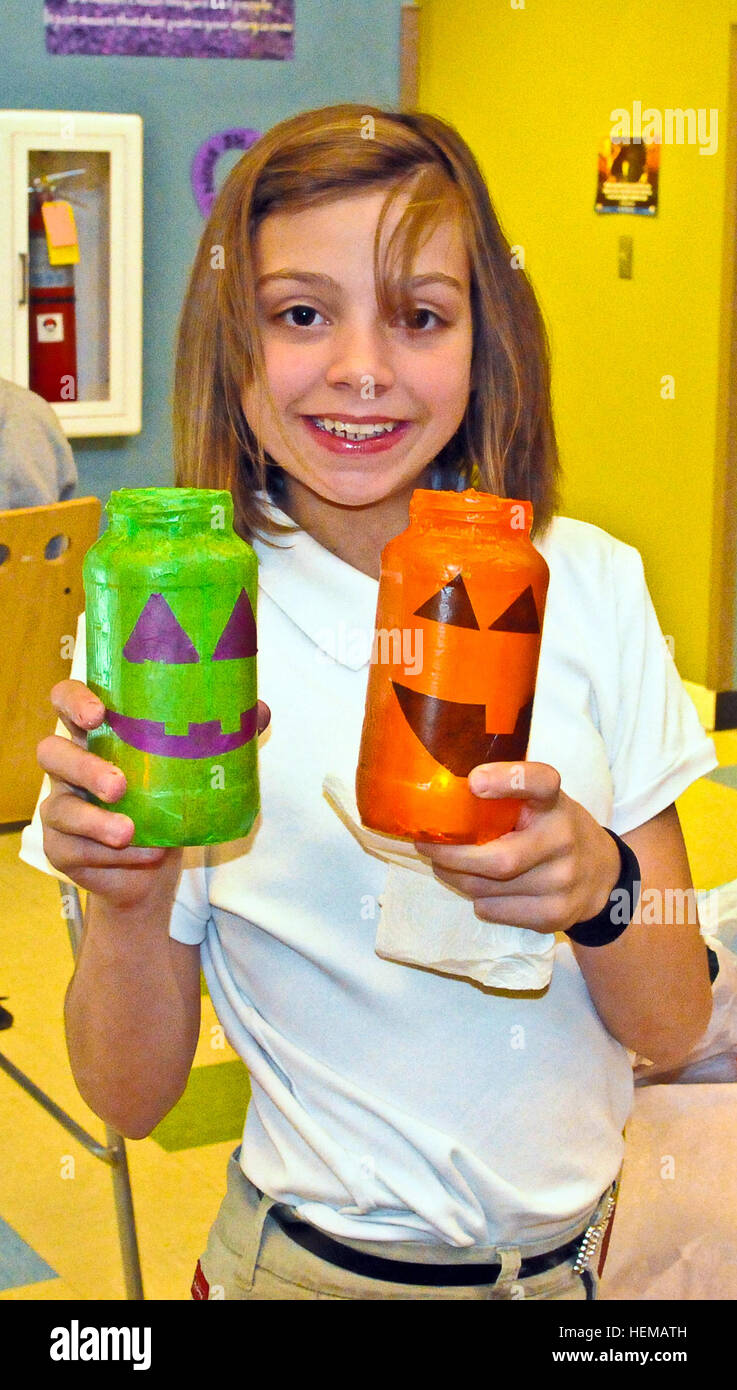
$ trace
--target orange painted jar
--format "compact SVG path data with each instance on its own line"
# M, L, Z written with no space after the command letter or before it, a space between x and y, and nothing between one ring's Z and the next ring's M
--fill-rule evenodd
M549 573L547 564L530 540L533 512L530 502L501 498L471 489L464 492L415 490L410 503L410 526L383 550L374 640L356 782L357 805L364 826L402 838L454 843L483 843L510 831L517 822L521 801L481 799L471 792L467 778L474 766L494 761L523 762L527 751Z

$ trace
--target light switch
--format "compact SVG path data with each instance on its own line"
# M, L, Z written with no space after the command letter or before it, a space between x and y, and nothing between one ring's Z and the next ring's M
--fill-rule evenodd
M625 279L633 279L633 237L624 235L619 237L619 277Z

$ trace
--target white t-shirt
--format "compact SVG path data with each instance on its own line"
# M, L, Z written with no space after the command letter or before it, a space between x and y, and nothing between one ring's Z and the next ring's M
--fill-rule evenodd
M354 1240L416 1240L462 1247L548 1240L585 1218L620 1167L633 1084L630 1057L599 1019L569 944L558 945L550 988L542 995L506 995L451 976L383 959L374 953L378 909L388 865L362 848L321 791L327 772L351 785L356 772L378 585L299 531L275 547L259 542L259 691L273 715L260 747L261 813L249 837L232 845L185 851L186 863L171 920L171 934L181 942L198 943L213 1004L231 1043L249 1068L252 1090L241 1150L241 1167L258 1187L328 1232ZM564 789L601 823L622 834L649 820L718 763L658 626L638 552L593 525L558 516L537 546L551 569L528 758L556 766ZM30 827L23 857L39 863Z

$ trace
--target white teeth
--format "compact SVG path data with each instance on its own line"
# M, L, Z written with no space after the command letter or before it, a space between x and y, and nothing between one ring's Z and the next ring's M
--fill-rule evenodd
M398 422L377 424L364 424L335 420L329 417L313 417L314 422L318 428L351 441L357 442L374 437L379 437L396 429Z

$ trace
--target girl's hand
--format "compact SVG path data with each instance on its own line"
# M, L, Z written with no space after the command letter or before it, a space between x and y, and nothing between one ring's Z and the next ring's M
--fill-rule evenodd
M44 829L44 850L51 864L77 885L103 898L120 911L138 907L151 895L175 893L182 853L180 849L130 846L135 826L130 817L91 803L88 793L113 806L122 796L127 785L123 772L86 749L86 732L104 722L104 706L97 696L78 680L65 680L56 685L51 692L52 705L71 735L71 740L53 734L40 742L37 749L38 762L51 779L51 793L41 805L40 814ZM270 716L268 708L259 701L259 733L267 726Z
M602 911L620 875L620 855L613 840L581 805L562 792L559 773L551 766L541 763L499 763L478 766L469 776L470 789L480 797L521 799L524 803L513 831L482 845L447 845L416 842L416 849L431 860L435 876L474 900L475 915L482 920L519 926L545 933L561 931Z
M39 809L44 830L44 852L52 865L81 887L107 900L113 907L124 910L140 906L161 881L165 863L173 894L179 870L180 851L129 846L135 830L132 818L92 804L89 793L113 805L125 792L126 778L118 768L86 750L86 731L98 727L104 720L104 706L97 696L79 681L67 680L58 683L51 692L52 705L71 735L71 740L53 734L40 742L37 749L38 762L51 779L51 792Z

